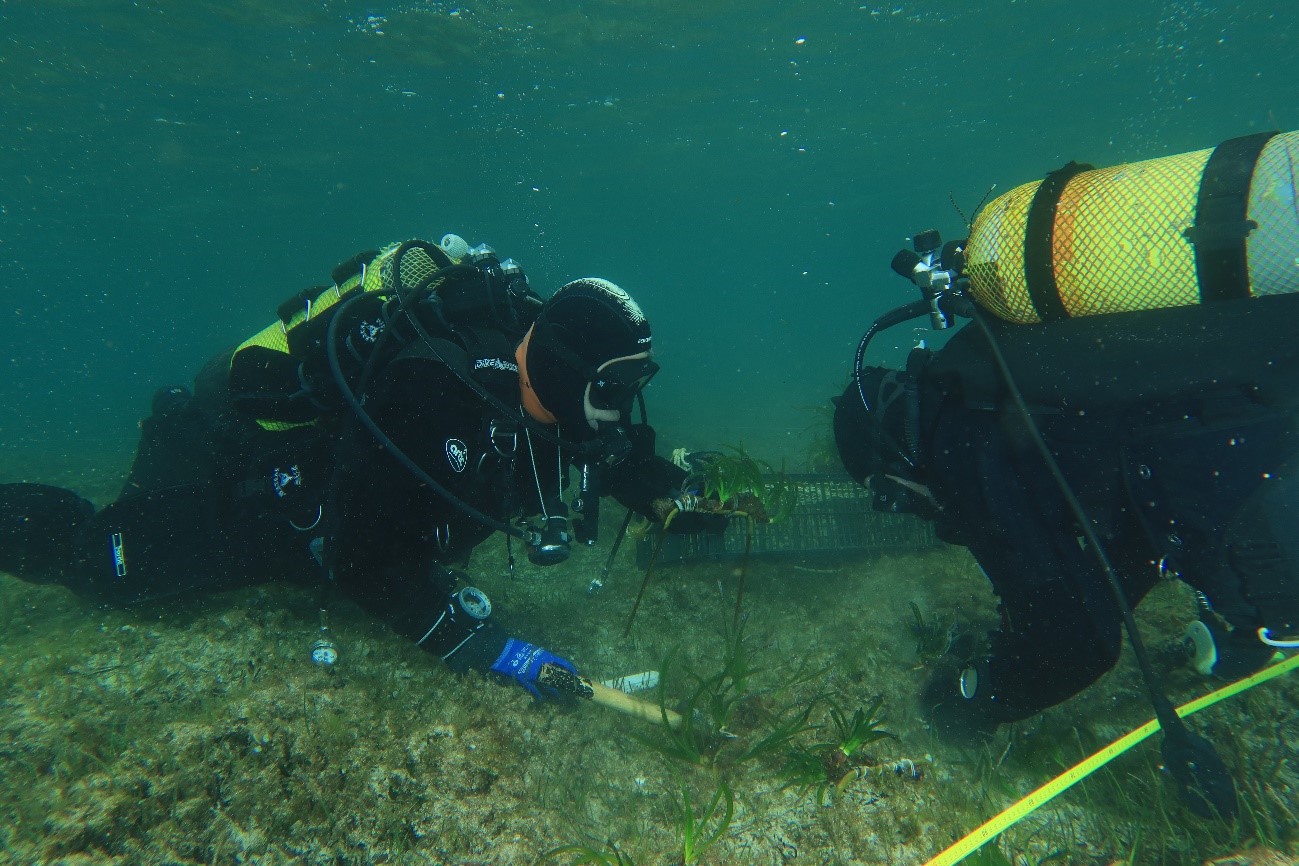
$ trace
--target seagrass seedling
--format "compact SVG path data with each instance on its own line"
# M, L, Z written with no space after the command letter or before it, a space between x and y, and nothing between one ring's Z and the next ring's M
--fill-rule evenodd
M541 863L559 862L561 859L570 866L637 866L634 858L612 841L607 841L597 849L585 844L572 844L558 847L545 852L541 856Z
M783 471L777 472L771 464L748 454L742 446L724 446L729 453L718 453L707 462L702 470L704 499L717 499L723 511L743 512L759 523L776 523L788 516L797 503L797 489Z
M751 665L742 625L726 628L721 665L715 672L705 674L680 661L675 651L662 661L658 693L663 723L652 733L632 733L640 742L669 757L697 766L728 767L781 753L800 735L812 727L809 720L817 701L760 708L760 695L753 689L752 678L761 671ZM675 685L679 679L686 684L686 698L673 707L680 713L681 721L675 725L669 723L669 684ZM751 701L754 712L745 715L751 721L741 730L732 730L732 723L740 706ZM800 671L789 677L783 685L791 687L818 675Z
M918 664L922 666L931 665L942 657L951 648L954 636L953 622L936 616L926 619L919 606L913 601L909 602L912 614L911 632L916 641L916 655Z
M879 727L883 720L880 712L883 702L883 697L876 697L868 708L857 708L850 718L837 707L832 706L830 710L831 719L836 735L836 742L829 745L839 750L845 759L853 760L861 748L870 743L887 738L896 738L893 734Z
M724 780L720 780L709 802L697 817L687 787L681 786L680 829L682 848L682 865L689 866L697 862L704 851L716 844L728 831L734 815L734 794Z
M834 704L829 708L830 726L835 739L808 746L798 746L789 751L781 771L784 781L782 789L795 788L801 796L815 791L818 804L823 804L832 791L839 795L870 761L861 753L864 747L881 739L897 737L880 727L883 720L880 710L884 699L878 696L868 707L858 708L850 716Z

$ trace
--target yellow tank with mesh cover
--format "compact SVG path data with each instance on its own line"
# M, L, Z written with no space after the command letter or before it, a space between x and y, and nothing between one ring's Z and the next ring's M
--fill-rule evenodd
M230 359L230 378L246 390L291 394L301 387L297 361L292 358L291 337L296 331L324 314L358 286L365 292L387 297L397 290L411 291L446 264L459 262L444 250L422 241L389 244L368 262L358 263L355 273L314 295L304 295L297 311L269 325L244 341L233 352ZM275 431L288 430L314 423L314 418L276 417L258 414L257 423L265 429ZM440 280L432 288L443 285Z
M402 245L395 243L384 248L365 268L350 278L323 291L286 322L278 321L268 326L243 342L235 349L236 353L249 346L259 346L288 354L288 331L335 305L341 296L351 291L364 281L363 291L389 293L393 288L394 255ZM422 248L415 247L405 251L403 259L403 288L409 288L440 267Z
M1299 132L1245 136L1206 150L1100 169L1072 164L1040 181L1025 184L995 199L976 217L964 252L971 294L981 306L1007 321L1021 323L1204 303L1226 298L1299 292L1299 205L1296 201L1296 164L1299 160Z

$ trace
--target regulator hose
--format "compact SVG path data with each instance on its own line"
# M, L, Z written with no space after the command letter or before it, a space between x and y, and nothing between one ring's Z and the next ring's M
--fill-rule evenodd
M854 379L858 393L867 412L871 411L870 402L865 393L863 366L868 345L878 332L929 313L930 308L927 302L922 300L907 304L885 313L874 321L860 340L855 354Z

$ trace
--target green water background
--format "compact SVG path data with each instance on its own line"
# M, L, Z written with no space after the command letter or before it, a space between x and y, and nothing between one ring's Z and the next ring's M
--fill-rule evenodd
M189 378L205 358L266 324L278 303L356 251L396 239L455 231L521 260L542 292L580 275L601 274L632 290L652 319L663 373L652 389L652 415L675 444L744 441L762 454L799 460L817 406L842 385L857 337L874 315L912 296L886 266L911 232L931 226L957 237L963 227L949 196L968 213L993 182L1003 191L1076 158L1100 165L1179 152L1259 129L1295 127L1296 17L1284 2L1065 2L563 2L87 2L10 0L0 4L0 94L5 130L0 150L0 359L0 448L76 454L104 447L127 452L154 387ZM926 332L899 328L875 349L887 361Z
M744 442L758 455L799 465L824 429L823 401L843 385L858 336L873 316L914 296L887 266L912 231L935 226L951 237L990 185L1002 191L1075 159L1102 165L1186 151L1263 128L1295 129L1296 15L1289 3L1122 2L694 3L23 2L0 0L0 407L0 478L62 482L102 502L114 497L153 389L189 378L207 357L269 323L278 303L360 248L453 230L519 259L543 292L577 275L601 274L629 288L650 315L663 372L650 389L650 411L666 446ZM328 603L344 659L333 678L306 663L320 604L316 592L277 584L161 610L99 612L61 589L7 580L0 598L0 814L0 862L533 863L543 848L582 838L622 840L645 863L669 862L678 789L707 798L711 776L660 762L611 715L533 706L520 691L453 676L344 601ZM833 694L861 705L882 694L896 735L879 759L913 758L927 769L923 784L876 772L828 810L783 791L773 765L736 775L742 821L706 862L779 863L792 845L813 863L917 863L1082 755L1150 716L1129 656L1099 684L974 756L941 745L927 731L915 699L926 676L908 627L913 602L933 620L982 624L996 616L986 582L962 550L751 565L748 626L762 664L824 666ZM1281 829L1219 831L1178 813L1152 745L1022 826L1006 850L1069 851L1059 862L1107 864L1140 843L1143 863L1177 864L1294 834L1294 689L1288 685L1239 698L1200 722ZM715 663L718 623L732 612L734 564L661 569L630 639L621 631L641 574L626 546L602 595L583 594L605 559L606 547L579 550L565 568L508 580L499 544L483 545L470 571L505 611L531 620L537 637L597 677L651 668L676 646L702 666ZM1194 602L1170 583L1138 611L1153 643L1181 633ZM898 328L877 340L872 357L892 362L928 330ZM1205 691L1184 669L1165 681L1176 702Z

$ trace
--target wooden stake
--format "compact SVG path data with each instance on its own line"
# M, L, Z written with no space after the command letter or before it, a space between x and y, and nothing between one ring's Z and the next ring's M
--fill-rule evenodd
M657 704L641 700L619 690L602 685L575 674L559 665L549 663L543 665L537 679L538 684L550 687L566 694L591 701L652 723L661 723L665 720L671 728L678 728L683 720L680 714L672 710L661 707Z

